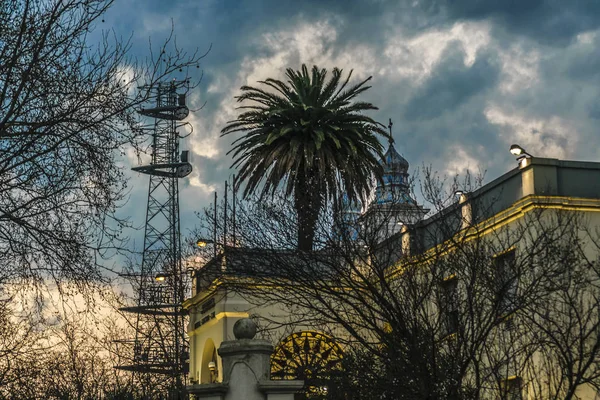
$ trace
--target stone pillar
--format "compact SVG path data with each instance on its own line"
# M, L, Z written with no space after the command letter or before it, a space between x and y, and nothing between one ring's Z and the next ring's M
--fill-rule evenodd
M252 320L246 318L237 321L234 326L233 331L237 340L223 342L218 350L218 354L222 358L223 374L223 383L199 384L188 386L188 392L197 399L214 400L293 400L294 394L303 388L304 382L297 380L286 380L270 381L270 357L273 351L273 347L268 341L254 338L256 331L256 326Z
M465 229L471 227L473 223L472 212L472 206L469 198L471 194L465 193L461 193L459 199L459 203L461 206L461 229Z
M222 358L223 372L223 382L230 383L229 391L226 396L225 400L265 400L264 396L256 387L258 382L268 380L270 373L270 356L273 351L273 347L268 341L254 338L256 331L256 325L249 319L240 319L234 326L234 334L237 340L223 342L218 350L218 354Z
M403 225L401 228L401 241L402 255L405 256L409 256L412 254L411 243L410 231L407 225Z

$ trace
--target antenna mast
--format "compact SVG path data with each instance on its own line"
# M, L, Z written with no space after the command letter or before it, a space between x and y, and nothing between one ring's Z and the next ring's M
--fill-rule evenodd
M182 305L189 282L182 267L180 229L178 180L188 175L192 170L187 151L179 152L179 128L186 124L182 120L188 116L189 110L186 104L186 95L189 89L189 81L174 81L139 87L146 91L150 107L138 110L141 115L154 120L144 128L151 132L151 160L149 164L131 169L149 175L149 181L144 243L142 262L138 269L123 275L130 279L136 293L136 305L120 309L135 314L136 338L131 342L133 358L130 363L116 368L132 371L136 374L161 374L169 389L169 399L183 399L189 358Z

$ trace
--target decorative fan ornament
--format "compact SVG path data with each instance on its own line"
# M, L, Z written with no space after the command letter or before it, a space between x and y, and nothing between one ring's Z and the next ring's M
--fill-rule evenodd
M271 357L271 379L298 379L305 380L311 385L317 385L328 380L331 375L341 371L342 351L339 345L329 337L320 333L312 331L305 331L291 334L278 345Z

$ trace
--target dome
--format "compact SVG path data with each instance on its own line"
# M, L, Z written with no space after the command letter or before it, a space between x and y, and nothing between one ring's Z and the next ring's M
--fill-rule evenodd
M384 168L384 173L397 172L406 172L409 167L408 161L397 152L392 142L390 145L381 162Z
M392 142L390 142L388 149L380 163L383 168L383 173L382 180L377 183L375 194L375 204L383 204L399 202L406 204L413 204L414 202L410 196L408 178L408 171L409 165L408 161L397 152Z

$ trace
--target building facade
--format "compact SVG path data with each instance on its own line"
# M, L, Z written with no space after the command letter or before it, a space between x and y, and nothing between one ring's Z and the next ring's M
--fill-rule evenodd
M493 299L488 302L495 310L485 312L498 318L491 323L503 328L490 330L485 348L502 349L503 342L514 341L519 329L505 328L515 322L528 319L520 300L526 298L532 274L510 275L516 264L533 265L533 259L539 260L541 256L531 250L549 247L541 244L539 227L549 227L560 217L563 225L578 222L589 231L600 228L600 163L569 161L529 157L520 160L517 167L473 192L463 192L453 204L424 219L428 211L418 204L410 194L408 179L408 163L390 143L384 161L385 179L378 184L373 201L363 213L354 205L347 204L343 221L347 229L352 226L352 240L361 241L361 234L376 226L378 247L395 249L386 274L392 280L407 263L429 265L436 259L439 265L450 265L455 249L467 249L466 244L484 242L492 250L482 256L490 259L485 268L495 270L490 275ZM222 378L222 366L217 351L221 343L233 337L233 325L237 320L250 316L286 319L291 311L288 306L272 304L262 307L259 302L249 301L248 294L235 292L219 278L223 270L234 270L242 265L261 264L261 250L237 248L223 252L198 271L193 296L183 304L189 313L190 361L190 379L192 383L219 382ZM543 346L532 350L526 362L512 354L497 355L488 350L482 365L487 366L486 390L481 398L526 399L545 398L560 382L560 365L548 367L542 384L538 369L547 355ZM343 329L334 327L325 333L321 327L299 324L285 324L269 333L276 350L272 358L272 377L295 379L294 371L303 369L309 361L303 354L320 352L322 365L334 365L326 361L342 357L343 349L333 338L337 333L344 337ZM440 321L440 338L459 341L461 336L466 334L467 316L463 305L474 300L460 297L467 287L460 277L466 273L451 268L440 272L436 285L431 318ZM597 390L583 378L580 384L572 384L580 398L594 400ZM593 263L599 256L595 243L576 238L572 243L582 243L582 254ZM536 280L540 281L549 274L542 271ZM540 323L534 318L528 318L530 324ZM534 265L544 265L543 259Z

